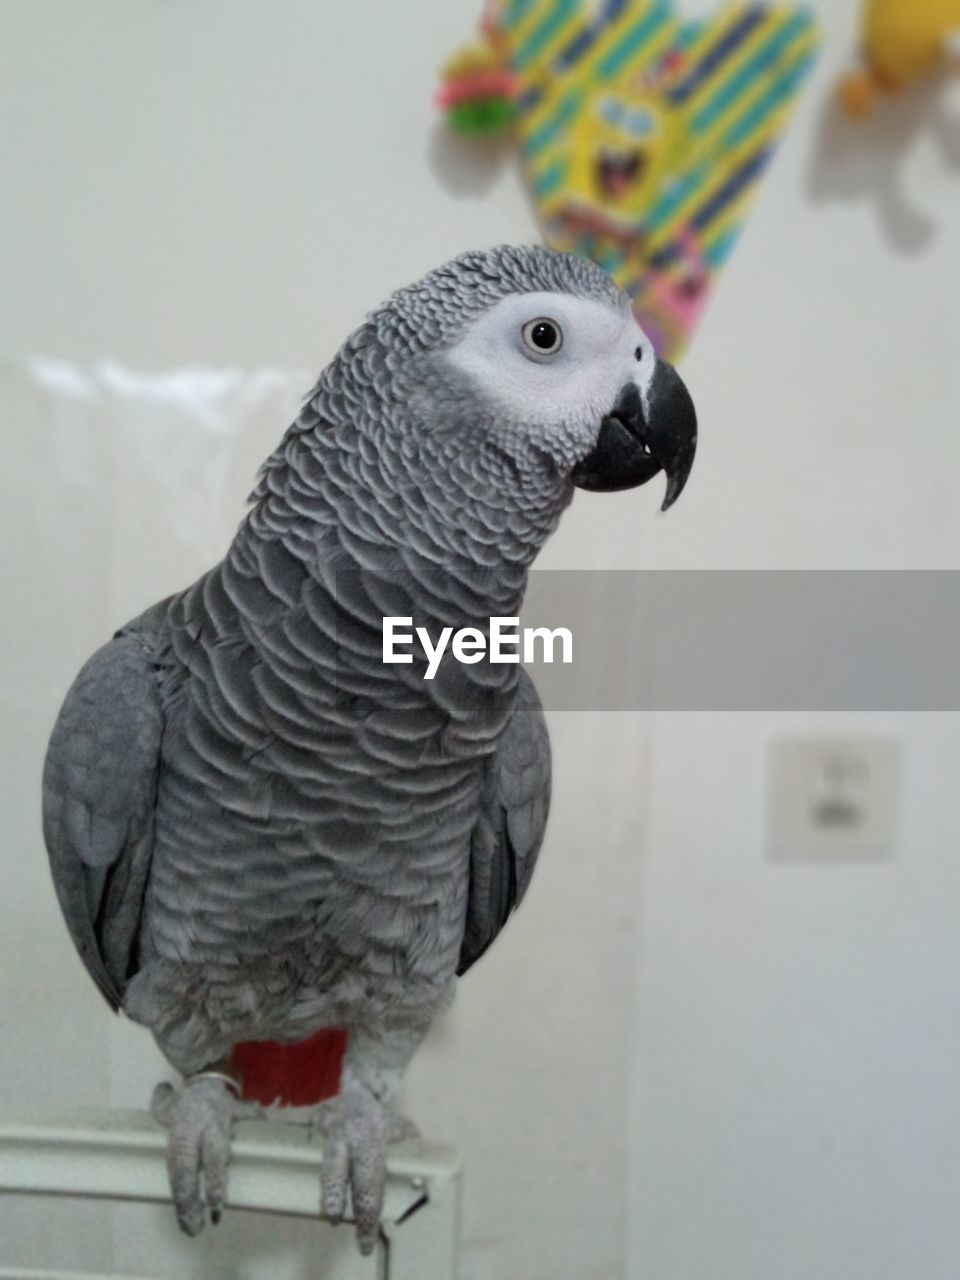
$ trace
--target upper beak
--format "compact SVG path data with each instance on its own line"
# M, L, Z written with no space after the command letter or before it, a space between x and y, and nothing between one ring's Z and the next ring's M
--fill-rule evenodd
M632 381L624 386L611 412L603 418L594 448L573 470L572 479L579 488L596 491L616 491L641 485L663 470L668 478L662 510L666 511L680 495L692 468L697 442L696 413L689 392L674 368L666 362L658 360L649 391L649 411L645 413L639 387Z

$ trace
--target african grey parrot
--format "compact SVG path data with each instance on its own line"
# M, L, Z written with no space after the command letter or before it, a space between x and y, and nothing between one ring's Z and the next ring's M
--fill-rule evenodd
M600 491L632 487L666 471L668 507L686 482L697 442L693 404L675 371L657 358L624 296L601 268L541 247L504 247L464 254L396 293L351 336L322 374L280 445L263 466L246 515L224 558L195 583L125 625L81 668L50 737L43 782L44 833L60 905L82 960L110 1004L147 1027L185 1083L154 1098L170 1130L168 1162L178 1221L192 1235L203 1226L206 1205L216 1221L224 1204L230 1129L238 1092L227 1064L236 1043L261 1039L295 1043L333 1026L349 1030L340 1094L326 1109L321 1207L333 1221L343 1218L350 1189L361 1250L374 1248L383 1198L386 1142L400 1130L395 1108L400 1074L456 982L492 942L527 888L544 834L550 791L550 753L542 710L531 679L516 665L444 661L428 681L423 662L383 664L383 618L408 615L435 636L444 625L489 627L489 618L518 615L529 567L579 486Z

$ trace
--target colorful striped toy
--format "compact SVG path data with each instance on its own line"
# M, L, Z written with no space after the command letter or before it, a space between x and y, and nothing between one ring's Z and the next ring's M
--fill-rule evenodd
M633 298L638 317L663 355L674 360L688 341L719 270L724 266L814 55L819 37L813 15L792 5L735 3L707 23L681 20L669 0L602 0L587 13L580 0L502 0L487 7L483 26L491 56L483 68L513 78L512 117L524 166L548 244L593 258L608 269Z

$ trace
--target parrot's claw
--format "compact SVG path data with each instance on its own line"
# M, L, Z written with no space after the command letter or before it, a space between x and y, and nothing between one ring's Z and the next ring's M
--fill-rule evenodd
M232 1123L236 1107L236 1098L228 1083L220 1075L199 1075L187 1081L179 1092L168 1084L157 1085L150 1108L154 1118L169 1129L167 1162L171 1191L180 1228L189 1236L196 1236L205 1224L205 1204L213 1224L219 1222L226 1199ZM201 1199L201 1174L206 1201Z
M341 1223L347 1211L349 1189L355 1223L358 1248L363 1255L370 1255L377 1244L386 1180L386 1145L401 1134L399 1120L360 1079L345 1070L338 1096L320 1118L319 1123L325 1138L324 1158L321 1173L321 1212L333 1223Z

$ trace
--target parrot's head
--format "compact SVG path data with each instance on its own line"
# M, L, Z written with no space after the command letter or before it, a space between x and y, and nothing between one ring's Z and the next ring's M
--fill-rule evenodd
M542 247L506 247L464 254L393 297L379 315L380 327L389 330L394 354L399 343L407 347L406 360L394 361L419 434L441 442L445 453L458 449L476 458L493 458L506 484L512 475L539 487L550 482L565 502L574 488L611 491L642 485L663 470L667 480L663 510L679 497L692 467L698 434L692 399L674 368L659 358L633 315L629 299L601 268L582 258Z

